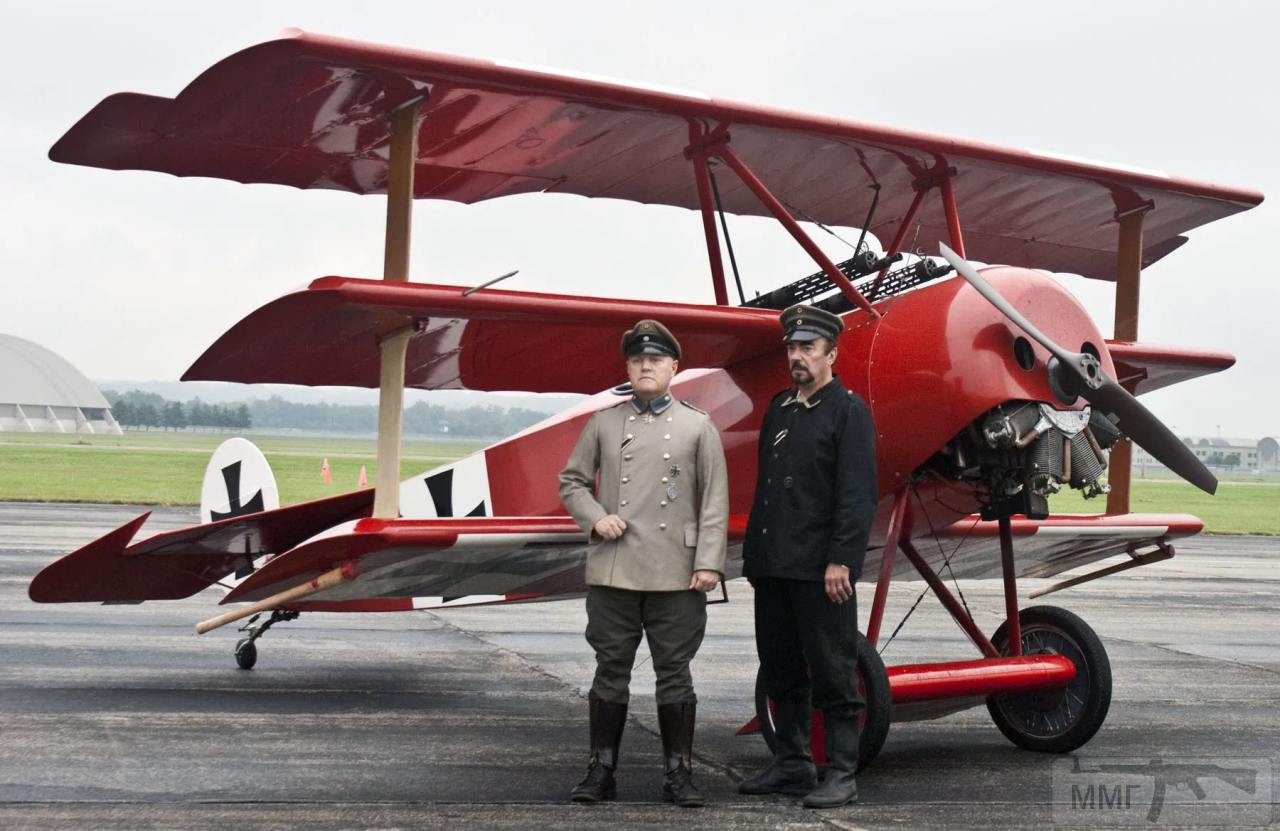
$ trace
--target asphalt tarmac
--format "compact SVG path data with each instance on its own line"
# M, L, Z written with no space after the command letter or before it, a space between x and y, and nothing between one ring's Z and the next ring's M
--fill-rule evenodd
M0 828L532 828L808 828L1243 825L1275 823L1280 761L1280 539L1206 536L1181 544L1176 558L1030 602L1064 605L1095 627L1109 651L1116 686L1108 720L1094 740L1069 757L1019 751L997 731L983 707L933 721L895 724L877 762L859 776L861 803L829 812L805 811L794 799L739 797L736 783L768 761L761 738L733 734L753 713L754 656L750 588L743 580L729 584L730 603L711 607L707 639L693 668L700 697L696 776L711 801L704 810L679 810L660 801L661 764L647 654L641 646L615 804L567 805L564 797L584 772L587 742L585 693L593 672L581 601L382 615L309 614L272 630L260 642L257 668L241 672L233 662L234 626L197 638L192 624L211 615L220 596L213 590L184 601L125 606L33 604L26 586L38 568L140 512L129 506L0 504ZM975 657L973 648L930 595L883 653L887 664ZM990 632L1004 614L998 581L967 581L960 586L979 623ZM925 587L903 581L892 590L885 631L891 632ZM143 533L194 523L194 511L159 509ZM1167 786L1155 820L1148 818L1158 779ZM860 613L865 621L871 591L859 588ZM1088 791L1079 771L1095 772ZM1044 584L1024 580L1023 592Z

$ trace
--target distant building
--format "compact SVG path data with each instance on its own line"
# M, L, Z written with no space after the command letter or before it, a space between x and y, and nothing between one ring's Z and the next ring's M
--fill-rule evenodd
M1276 439L1266 438L1260 440L1239 438L1185 436L1180 437L1185 445L1192 450L1201 461L1210 467L1248 471L1268 469L1275 470L1280 462ZM1157 460L1135 445L1133 455L1133 464L1137 467L1146 466L1163 467Z
M24 432L121 435L123 431L112 415L107 401L92 382L64 358L33 342L10 335L0 334L0 432Z

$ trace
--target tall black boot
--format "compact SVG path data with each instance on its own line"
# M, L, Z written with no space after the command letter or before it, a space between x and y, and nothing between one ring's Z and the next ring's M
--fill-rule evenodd
M696 716L696 700L658 705L658 717L663 746L665 765L664 785L662 790L664 798L682 807L699 807L705 804L704 794L692 783L692 747Z
M775 753L770 765L761 773L739 784L739 793L756 795L777 793L795 796L805 796L817 786L816 772L810 749L811 708L808 689L802 692L777 700L774 705Z
M606 701L591 693L589 697L590 736L591 750L588 771L583 781L571 791L571 800L575 802L593 803L616 798L616 786L614 774L617 765L621 738L626 723L627 705Z
M805 808L834 808L856 801L857 791L855 776L858 764L859 746L859 735L857 713L838 713L825 711L825 733L828 762L827 772L821 785L802 800Z

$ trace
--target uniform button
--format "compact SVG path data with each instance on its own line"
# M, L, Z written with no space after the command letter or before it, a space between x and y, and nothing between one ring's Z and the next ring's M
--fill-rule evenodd
M663 459L665 460L669 460L670 458L670 454L668 453L664 453L663 455Z
M668 477L662 477L661 480L662 483L666 483L670 480L669 479Z
M771 484L771 478L767 478L766 481L767 484Z
M634 434L630 433L627 433L625 437L627 439L632 439L634 438Z
M762 531L762 535L767 535L768 530L767 528L763 528Z
M621 480L622 483L625 484L629 482L629 477L624 476Z
M670 440L671 436L670 434L665 434L664 436L664 440Z
M630 461L632 458L631 454L625 454L623 458L624 461Z
M764 506L767 507L769 503L768 502L767 498L763 503Z
M793 487L794 482L792 476L787 476L783 481L784 487L789 488Z
M620 504L620 508L622 506L626 506L628 503L628 501L624 499L625 500L621 500Z
M660 523L659 526L658 526L660 530L665 530L667 527L666 523Z
M630 421L634 421L636 420L636 416L635 415L631 415L628 420Z
M660 507L666 507L668 503L664 500L660 501Z
M776 454L776 452L772 454L772 458L776 460L779 457L777 452Z
M670 416L668 416L666 420L668 421L666 422L672 422L673 420L674 419Z

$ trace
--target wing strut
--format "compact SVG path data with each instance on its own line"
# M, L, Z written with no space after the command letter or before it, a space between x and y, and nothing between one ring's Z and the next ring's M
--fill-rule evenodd
M881 316L826 254L818 247L786 208L744 162L730 149L727 125L722 124L706 134L696 122L690 126L690 144L684 153L694 164L705 233L718 305L727 303L723 266L712 211L709 175L707 169L707 158L714 156L726 164L806 252L850 301L867 312L873 319Z
M420 104L424 100L419 96L391 112L391 143L388 173L386 233L384 255L384 281L408 282L415 165ZM384 337L379 343L380 361L379 410L374 509L372 517L393 519L399 517L400 458L407 345L413 329L407 328Z
M1119 227L1117 259L1113 340L1136 342L1138 338L1140 275L1142 264L1142 247L1143 225L1146 214L1154 207L1154 203L1148 202L1128 211L1117 213L1116 217ZM1124 514L1130 512L1130 492L1132 444L1128 438L1123 438L1112 445L1108 467L1108 482L1111 488L1107 498L1107 514Z

